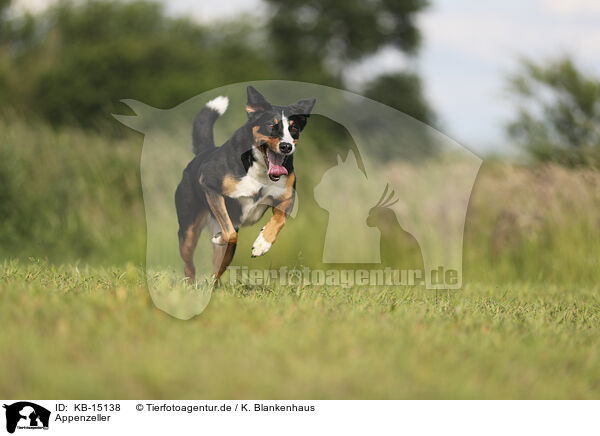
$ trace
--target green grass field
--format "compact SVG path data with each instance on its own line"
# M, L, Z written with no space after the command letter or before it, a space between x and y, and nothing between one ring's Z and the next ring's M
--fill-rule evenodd
M156 309L149 298L141 270L131 265L124 268L55 267L39 261L28 262L8 261L1 265L0 278L1 360L0 397L9 398L324 398L598 398L600 394L600 304L598 287L468 283L462 291L438 292L421 289L390 290L385 288L349 289L320 287L246 288L225 286L215 291L206 312L189 321L179 321Z
M526 167L505 162L485 162L480 171L469 204L464 237L462 290L445 292L414 289L307 287L252 287L227 285L217 290L204 313L186 322L176 319L154 307L141 270L146 258L146 225L139 173L141 137L134 135L116 139L75 129L56 130L16 119L0 120L0 304L0 398L560 398L600 398L599 278L600 274L600 173L592 169L569 169L553 166ZM285 227L271 251L264 257L249 260L250 247L263 222L242 231L234 263L262 268L299 263L298 247L322 248L306 235L324 234L328 213L311 203L312 190L335 155L320 167L299 164L301 213ZM414 169L406 163L388 170L410 179ZM406 261L411 252L398 250L395 265ZM174 228L163 236L176 245Z

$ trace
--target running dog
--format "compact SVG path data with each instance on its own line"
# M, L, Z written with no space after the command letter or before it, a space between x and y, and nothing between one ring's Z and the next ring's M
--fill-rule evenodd
M304 99L288 106L273 106L255 87L249 86L247 90L247 122L241 127L220 147L215 146L213 135L214 122L227 110L228 98L220 96L208 102L195 117L192 134L192 146L195 157L186 167L175 194L175 201L179 225L179 246L186 276L191 283L195 282L194 252L202 229L207 226L213 235L213 273L215 285L232 260L235 252L239 227L255 224L270 206L274 214L259 234L252 247L252 257L264 255L271 247L293 208L296 182L293 163L293 157L300 134L305 127L316 100Z

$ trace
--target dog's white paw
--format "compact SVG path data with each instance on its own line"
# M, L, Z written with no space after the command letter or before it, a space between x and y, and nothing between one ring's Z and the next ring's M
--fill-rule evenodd
M264 239L262 231L261 231L254 243L252 247L252 257L256 257L261 256L268 252L272 245L272 244L268 242Z
M222 234L223 233L219 232L212 237L211 242L216 245L225 245L226 243L222 236Z

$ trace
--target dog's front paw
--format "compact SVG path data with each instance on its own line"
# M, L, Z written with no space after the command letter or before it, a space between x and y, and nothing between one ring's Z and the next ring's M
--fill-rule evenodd
M266 241L263 236L263 232L261 231L254 243L252 247L252 257L256 257L261 256L268 252L272 245L272 244Z

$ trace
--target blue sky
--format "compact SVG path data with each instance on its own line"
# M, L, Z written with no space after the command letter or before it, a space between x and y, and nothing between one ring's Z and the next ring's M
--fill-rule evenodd
M503 2L493 2L458 0L447 1L436 1L429 12L423 15L421 22L425 38L425 43L419 61L420 69L426 82L428 95L443 119L445 132L476 150L502 150L507 148L502 126L510 119L514 107L505 89L505 76L515 70L517 58L524 56L541 61L567 53L571 54L586 71L600 76L600 2L596 0L537 0L523 1L507 0Z
M382 71L388 72L405 67L408 63L423 75L427 95L440 117L442 131L475 151L509 151L502 127L510 119L513 105L505 89L505 76L516 69L516 60L521 56L542 60L570 53L586 71L600 76L600 0L507 0L500 2L469 0L433 0L431 6L419 19L425 42L417 60L409 61L393 50L384 50L368 62L353 67L348 73L348 79L357 83ZM188 14L202 21L226 17L242 12L261 16L266 10L261 0L231 0L218 2L205 0L162 0L173 14ZM20 3L32 9L41 9L51 0L21 0Z

